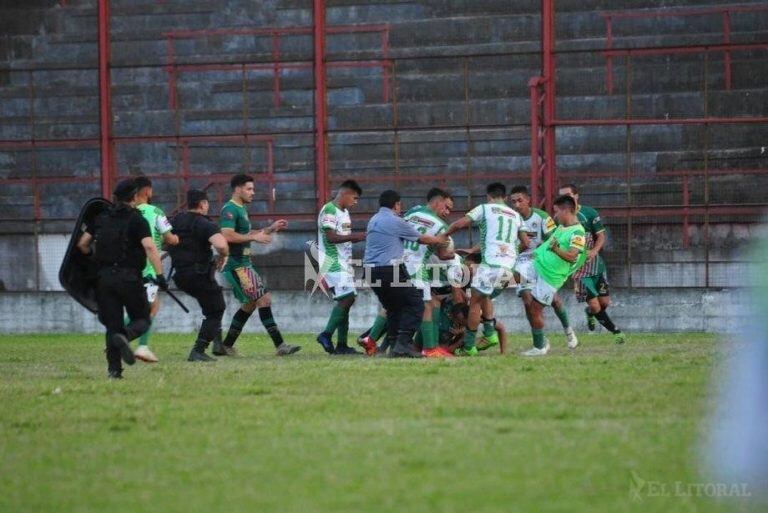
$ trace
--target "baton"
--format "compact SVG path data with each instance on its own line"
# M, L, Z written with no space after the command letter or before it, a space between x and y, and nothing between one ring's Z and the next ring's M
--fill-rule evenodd
M165 290L165 291L179 306L185 313L190 313L189 309L182 303L178 297L169 290Z

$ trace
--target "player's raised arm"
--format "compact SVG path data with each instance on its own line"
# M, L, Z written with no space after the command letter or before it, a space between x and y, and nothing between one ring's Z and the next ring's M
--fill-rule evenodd
M328 241L334 244L349 242L360 242L365 240L367 233L365 232L354 232L347 235L343 235L338 233L333 229L329 228L325 228L323 231L326 236Z
M473 222L473 220L468 214L453 222L447 229L444 233L447 237L458 231L463 230L471 226Z

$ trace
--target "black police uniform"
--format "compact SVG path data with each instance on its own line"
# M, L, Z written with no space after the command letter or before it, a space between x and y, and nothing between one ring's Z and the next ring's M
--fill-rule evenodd
M149 225L139 211L122 202L95 217L92 225L86 226L86 231L93 236L94 244L94 258L98 266L96 292L99 320L106 328L107 355L108 369L111 376L119 377L122 371L121 358L128 364L134 364L133 354L125 339L132 340L138 337L148 330L150 325L150 310L142 280L142 271L146 263L146 254L141 242L145 237L151 237ZM123 311L124 307L131 321L128 325L124 324Z
M202 214L188 211L179 214L172 219L173 232L179 237L181 243L169 249L175 274L172 279L180 289L196 299L201 307L204 317L190 360L203 353L211 341L220 342L222 318L226 307L222 290L215 279L215 263L212 259L210 237L220 232L219 227Z

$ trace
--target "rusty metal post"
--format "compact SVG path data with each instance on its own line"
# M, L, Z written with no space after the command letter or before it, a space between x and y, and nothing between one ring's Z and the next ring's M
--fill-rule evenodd
M111 92L110 69L110 0L98 0L98 42L100 122L101 181L101 192L104 197L110 197L112 179L111 174L113 157L111 144L112 136Z
M554 121L556 120L555 100L556 90L555 57L554 53L555 41L555 13L554 0L542 0L542 75L544 79L544 118L542 124L545 130L544 139L544 183L545 207L547 211L551 211L554 199L556 182L556 154L555 150L556 138Z
M315 155L316 165L315 174L316 196L316 204L318 211L327 199L328 170L327 165L327 110L326 79L325 44L326 31L325 26L325 0L314 0L313 4L314 10L314 70L315 92Z

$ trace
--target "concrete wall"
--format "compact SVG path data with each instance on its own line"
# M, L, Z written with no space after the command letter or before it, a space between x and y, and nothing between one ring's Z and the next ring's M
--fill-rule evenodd
M631 290L616 289L611 315L617 325L627 332L726 332L737 328L747 318L750 304L747 290L741 289L715 290L689 289L637 289ZM97 333L103 329L94 316L61 291L45 293L0 293L0 333ZM300 291L279 291L274 293L273 310L277 321L282 330L288 333L312 333L322 331L333 303L320 292L313 295ZM201 313L193 299L179 292L179 296L192 312L187 316L167 297L162 297L163 303L155 328L161 332L193 332L199 328ZM497 318L503 321L510 330L516 332L528 332L529 328L520 302L511 290L495 301ZM355 305L351 319L351 336L362 332L370 326L378 310L378 302L370 289L361 293ZM573 324L580 333L586 331L582 304L576 302L570 293L563 294ZM230 294L225 294L228 306L224 321L226 325L238 307ZM547 320L548 332L559 332L558 319L548 310ZM264 332L255 316L247 325L245 332Z

